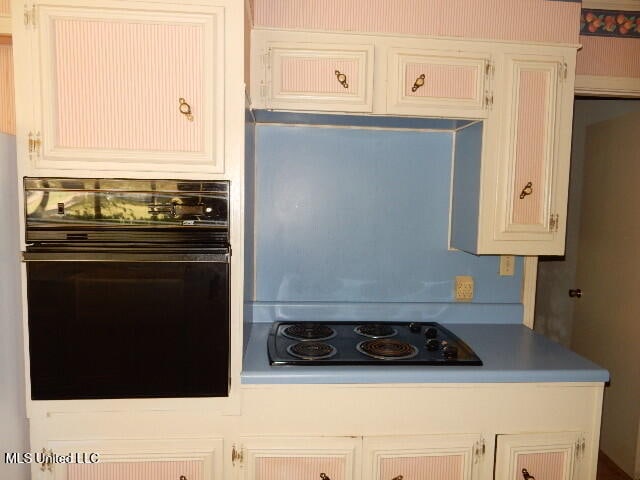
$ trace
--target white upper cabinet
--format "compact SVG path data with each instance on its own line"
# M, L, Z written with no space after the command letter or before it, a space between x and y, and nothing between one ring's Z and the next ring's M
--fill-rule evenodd
M45 0L27 8L22 29L16 34L15 49L21 60L16 66L16 78L23 84L19 89L18 134L20 162L26 162L31 173L47 170L202 173L211 174L224 172L225 142L225 44L232 33L226 19L228 12L223 1L204 6L196 2L151 4L144 2L60 0Z
M523 46L517 51L505 51L498 63L495 88L495 113L482 126L478 124L456 133L456 149L454 167L451 246L477 254L563 255L564 251L567 197L570 157L575 49L556 47L539 47L535 49Z
M279 44L268 44L265 60L268 97L267 104L268 108L298 110L334 110L360 112L372 112L372 77L373 46L367 45Z
M490 82L493 70L489 52L482 52L453 50L449 51L441 49L429 50L402 48L390 48L387 66L387 112L394 114L411 114L425 116L431 116L485 118L491 104Z

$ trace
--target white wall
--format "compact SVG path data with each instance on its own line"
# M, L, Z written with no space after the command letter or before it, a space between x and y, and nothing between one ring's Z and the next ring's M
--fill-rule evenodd
M28 450L27 435L28 430L25 409L25 398L23 352L23 343L20 302L18 222L15 137L0 133L0 456L0 479L18 480L29 478L29 468L24 465L8 465L4 463L4 453L12 451L24 452Z

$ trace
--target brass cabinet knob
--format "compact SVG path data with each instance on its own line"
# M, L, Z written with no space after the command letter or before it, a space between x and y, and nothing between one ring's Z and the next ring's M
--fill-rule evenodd
M524 199L526 196L531 195L533 190L532 187L532 182L528 182L522 190L519 196L520 199Z
M347 77L343 72L342 74L339 70L335 70L335 74L338 81L344 88L349 88Z
M421 75L417 77L414 83L412 88L412 92L415 92L421 87L425 84L425 74L421 74Z
M535 477L529 474L528 470L524 468L522 470L523 479L526 480L535 480Z
M193 121L194 117L193 118L191 107L186 101L184 98L179 98L179 109L180 113L184 115L189 121Z

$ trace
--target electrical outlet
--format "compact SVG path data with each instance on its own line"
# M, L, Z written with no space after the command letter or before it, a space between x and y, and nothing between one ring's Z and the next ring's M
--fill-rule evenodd
M500 276L513 276L515 269L515 257L512 255L501 255L500 260L499 272Z
M455 276L455 300L457 301L468 302L472 300L474 295L474 281L472 276Z

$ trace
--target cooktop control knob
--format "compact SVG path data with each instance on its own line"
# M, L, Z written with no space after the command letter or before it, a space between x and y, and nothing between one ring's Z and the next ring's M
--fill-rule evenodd
M415 322L411 322L408 326L409 330L413 333L420 333L421 331L421 326L420 324Z
M436 339L431 339L427 340L426 345L428 351L436 351L440 349L441 343Z
M425 337L428 339L432 339L436 338L438 333L436 328L432 327L430 327L426 329L425 333Z
M444 358L449 359L453 359L457 358L458 354L458 348L454 346L450 345L448 345L443 348L443 352Z

